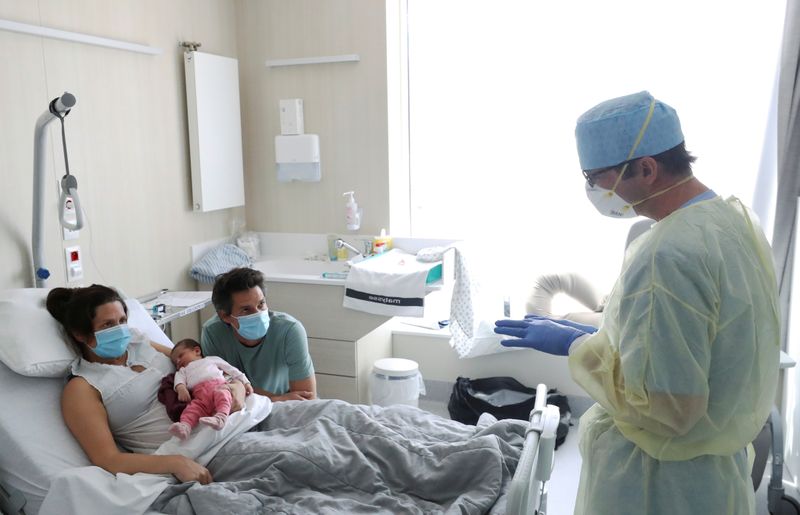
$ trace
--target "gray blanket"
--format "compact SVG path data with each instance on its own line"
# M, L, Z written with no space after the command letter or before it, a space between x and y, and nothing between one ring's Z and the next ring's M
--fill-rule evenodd
M179 514L260 513L317 514L418 513L475 514L504 511L504 492L513 474L520 455L527 423L513 420L465 425L407 406L380 407L353 405L340 401L293 401L276 403L271 414L260 426L228 443L207 466L215 482L205 486L195 483L178 484L167 488L150 508L161 512Z

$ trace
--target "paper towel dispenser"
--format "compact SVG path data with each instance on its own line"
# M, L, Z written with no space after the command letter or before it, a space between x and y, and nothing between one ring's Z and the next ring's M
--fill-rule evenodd
M317 134L299 134L295 135L275 135L275 145L276 167L279 182L288 182L294 180L312 182L317 182L321 180L319 138Z

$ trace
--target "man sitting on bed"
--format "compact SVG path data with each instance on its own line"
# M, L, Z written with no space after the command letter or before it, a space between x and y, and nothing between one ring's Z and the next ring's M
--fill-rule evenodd
M202 325L201 344L204 356L218 356L245 373L250 380L256 393L267 396L274 401L313 399L317 397L313 364L308 349L307 335L301 323L288 314L269 311L265 296L264 275L259 271L248 268L236 268L216 278L211 300L218 313Z

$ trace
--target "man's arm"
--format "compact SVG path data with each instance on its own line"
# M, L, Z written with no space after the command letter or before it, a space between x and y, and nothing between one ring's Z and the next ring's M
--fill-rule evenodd
M253 392L269 397L272 401L299 400L311 400L317 398L316 389L316 380L314 375L304 379L295 381L290 381L290 388L288 392L284 394L275 394L253 386Z
M286 395L305 400L317 399L317 391L313 365L309 352L307 334L302 324L298 321L291 327L286 336L286 360L288 368L289 382L289 391Z

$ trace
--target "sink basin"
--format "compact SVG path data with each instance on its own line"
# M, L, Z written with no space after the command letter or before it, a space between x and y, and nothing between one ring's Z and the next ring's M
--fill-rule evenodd
M267 257L260 259L253 264L254 268L262 272L268 281L319 284L331 284L340 285L344 284L345 275L350 268L345 261L334 261L306 260L301 258L283 257ZM333 277L326 277L329 273Z
M274 282L297 283L328 285L344 285L346 277L350 267L346 261L334 261L308 260L300 257L284 256L263 256L253 263L253 267L263 273L267 281ZM439 264L431 268L426 283L426 291L432 291L441 289L442 283L442 266Z

